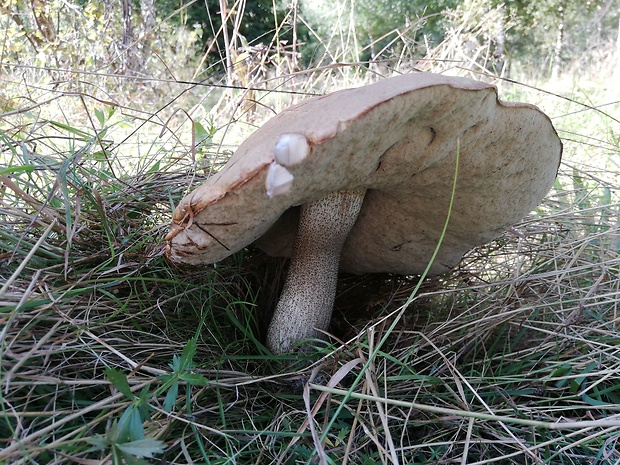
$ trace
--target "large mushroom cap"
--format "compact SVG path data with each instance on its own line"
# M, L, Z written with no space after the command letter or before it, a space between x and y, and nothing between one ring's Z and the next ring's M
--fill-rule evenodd
M491 240L531 211L552 187L562 153L561 143L548 117L532 105L499 102L495 86L469 79L423 73L403 75L360 88L341 91L301 103L279 113L248 138L223 168L181 201L173 215L173 227L167 237L169 257L175 262L195 264L216 262L258 240L258 245L274 255L289 255L298 218L290 208L319 199L337 191L367 190L361 212L344 245L339 269L352 273L385 272L412 274L423 272L436 246L448 212L458 145L460 161L454 204L447 232L430 273L441 274L456 265L467 250ZM272 179L284 179L282 185Z

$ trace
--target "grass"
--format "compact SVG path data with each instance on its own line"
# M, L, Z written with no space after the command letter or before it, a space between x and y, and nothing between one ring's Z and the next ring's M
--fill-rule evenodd
M250 247L216 265L190 271L172 267L163 256L163 243L173 206L221 164L244 136L292 98L290 93L256 92L257 99L267 107L251 117L234 111L235 91L223 100L221 90L181 87L171 94L142 84L116 95L111 90L70 92L40 83L38 75L1 77L13 96L0 113L0 410L0 463L331 463L620 464L620 247L618 95L570 77L554 85L501 82L502 98L536 103L552 117L566 148L556 186L536 211L492 243L472 250L451 274L419 283L417 277L377 276L341 276L332 330L340 340L310 363L293 366L288 356L272 356L262 344L269 316L283 282L284 263ZM345 76L359 76L359 67L326 67L305 73L303 92L320 92ZM219 101L217 114L207 111ZM165 82L167 90L179 84Z

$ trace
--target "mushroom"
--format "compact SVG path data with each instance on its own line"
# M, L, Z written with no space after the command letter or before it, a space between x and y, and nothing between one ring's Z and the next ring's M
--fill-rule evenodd
M524 217L539 203L554 183L563 147L548 117L532 104L500 102L495 86L467 78L421 73L390 78L364 87L349 89L305 101L277 114L243 142L224 167L181 201L173 213L173 226L167 237L167 255L174 263L203 264L216 262L254 242L271 255L291 257L290 271L268 332L267 344L276 354L288 351L305 338L322 338L329 326L336 289L338 270L352 273L387 272L407 275L423 273L437 245L447 216L459 148L458 176L449 225L428 275L439 275L452 269L471 248L489 242Z

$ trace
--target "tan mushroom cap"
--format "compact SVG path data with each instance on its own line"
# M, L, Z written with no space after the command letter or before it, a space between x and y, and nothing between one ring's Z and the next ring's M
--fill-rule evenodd
M496 237L535 208L553 184L561 157L562 145L548 117L533 105L499 102L495 86L465 78L419 73L390 78L364 87L346 90L306 101L285 110L266 123L242 144L224 167L182 200L174 212L172 231L167 235L169 257L177 263L198 264L216 262L254 242L273 255L289 255L297 220L292 207L322 198L333 192L367 189L361 212L345 243L339 269L353 273L380 272L415 274L424 270L438 242L446 217L452 189L458 143L460 160L456 194L448 229L431 272L438 275L458 264L465 252ZM290 190L268 197L265 184L269 168L274 162L275 147L283 134L304 135L310 150L302 161L284 168L293 176Z

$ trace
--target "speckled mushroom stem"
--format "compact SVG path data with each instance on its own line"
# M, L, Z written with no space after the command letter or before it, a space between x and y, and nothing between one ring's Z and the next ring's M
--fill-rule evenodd
M348 192L337 192L317 201L302 205L298 229L293 248L290 266L285 285L269 328L267 343L269 348L275 353L286 353L303 339L324 337L317 329L324 331L328 329L334 304L341 251L345 241L359 214L366 190Z

